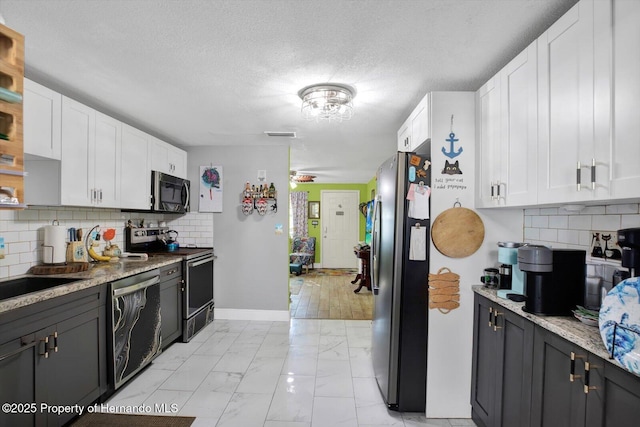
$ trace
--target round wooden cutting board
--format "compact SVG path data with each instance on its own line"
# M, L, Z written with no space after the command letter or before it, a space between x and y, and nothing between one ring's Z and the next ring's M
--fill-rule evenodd
M431 237L434 244L438 251L444 255L453 258L461 258L466 257L476 252L482 244L485 232L483 223L480 217L473 211L469 209L461 207L455 207L446 210L439 214L433 222L431 233Z

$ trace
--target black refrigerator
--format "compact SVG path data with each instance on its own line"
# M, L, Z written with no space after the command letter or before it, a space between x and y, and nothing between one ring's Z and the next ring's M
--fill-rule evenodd
M427 309L428 289L430 224L428 217L431 172L429 166L430 148L428 143L423 143L415 153L400 152L382 164L377 173L377 190L375 200L371 251L372 285L374 304L372 331L372 358L375 377L384 401L390 409L406 412L424 412L426 403L427 333L428 313Z

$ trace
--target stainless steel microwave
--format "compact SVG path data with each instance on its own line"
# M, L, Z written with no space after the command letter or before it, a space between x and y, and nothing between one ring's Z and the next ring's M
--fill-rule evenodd
M190 184L189 180L173 176L157 171L152 171L151 190L152 212L179 213L185 213L190 211Z

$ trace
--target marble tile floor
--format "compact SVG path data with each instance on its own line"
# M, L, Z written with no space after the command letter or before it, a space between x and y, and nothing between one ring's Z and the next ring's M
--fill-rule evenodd
M476 426L470 419L426 419L423 413L400 413L388 410L382 400L373 376L370 351L371 321L355 320L293 319L289 322L215 320L188 343L175 343L165 351L145 370L110 398L105 404L116 406L139 406L168 415L196 416L193 427L285 427L384 426L431 427Z

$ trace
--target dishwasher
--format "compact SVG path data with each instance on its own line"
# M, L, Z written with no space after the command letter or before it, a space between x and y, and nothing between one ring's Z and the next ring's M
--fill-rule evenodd
M115 281L110 284L111 290L111 317L112 335L111 346L112 363L110 367L110 376L116 390L138 372L151 362L161 352L161 325L159 269L153 270Z

